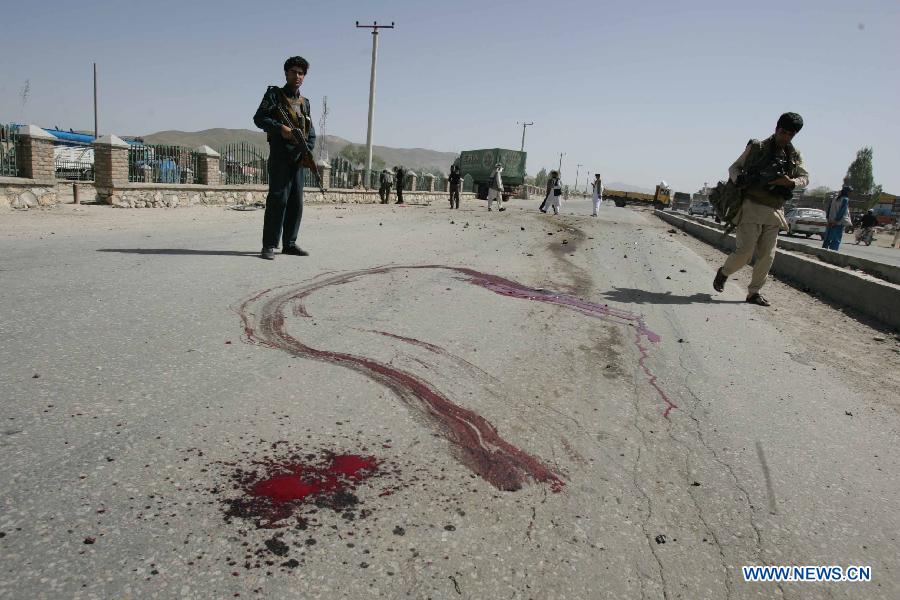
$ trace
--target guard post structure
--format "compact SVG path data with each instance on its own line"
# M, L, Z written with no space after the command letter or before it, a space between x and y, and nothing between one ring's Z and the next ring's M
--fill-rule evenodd
M55 180L54 144L55 137L35 125L28 125L17 130L18 140L16 151L16 159L19 176L45 182L51 182Z
M199 184L212 186L219 185L220 181L220 173L219 168L220 154L207 145L202 145L195 150L198 156L199 180Z
M111 202L113 190L117 187L127 185L128 181L128 144L120 138L114 135L109 134L96 139L92 144L94 151L95 183L97 188L108 191L109 195L104 194Z

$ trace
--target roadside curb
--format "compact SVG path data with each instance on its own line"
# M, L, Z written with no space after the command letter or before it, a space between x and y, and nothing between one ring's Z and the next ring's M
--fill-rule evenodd
M900 331L900 285L886 281L881 281L846 270L841 267L825 263L781 249L776 249L776 257L770 272L804 290L814 290L831 301L848 307ZM722 231L667 212L657 210L653 213L662 220L711 245L730 251L735 247L734 235L723 236Z

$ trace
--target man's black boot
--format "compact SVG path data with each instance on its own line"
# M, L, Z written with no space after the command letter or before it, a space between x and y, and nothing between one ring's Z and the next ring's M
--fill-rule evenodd
M714 289L718 292L723 292L725 284L727 280L727 276L723 272L721 268L717 272L713 284Z
M288 255L303 256L309 256L309 253L301 248L295 245L285 246L281 253Z

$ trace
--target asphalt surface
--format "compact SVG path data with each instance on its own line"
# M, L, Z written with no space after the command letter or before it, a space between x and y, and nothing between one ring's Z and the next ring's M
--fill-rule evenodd
M87 207L0 214L0 397L0 566L0 597L11 598L889 598L900 598L900 457L897 406L858 394L840 373L823 368L802 337L781 336L771 313L743 302L745 290L730 282L724 294L709 295L713 267L648 214L604 204L599 218L589 218L589 201L567 202L560 217L537 214L529 201L492 214L473 202L452 213L443 207L308 206L301 241L313 256L258 259L262 214L213 208L125 210ZM871 565L870 583L744 583L741 565ZM301 491L304 500L278 502L272 497Z

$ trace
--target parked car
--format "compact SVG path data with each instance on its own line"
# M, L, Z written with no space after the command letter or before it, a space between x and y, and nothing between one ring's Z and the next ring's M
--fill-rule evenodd
M697 215L709 217L715 215L715 210L709 202L700 202L691 205L688 210L689 215Z
M809 208L796 208L787 213L786 218L788 225L787 235L792 236L796 234L803 234L810 238L812 234L817 234L824 239L827 225L827 218L824 210Z

